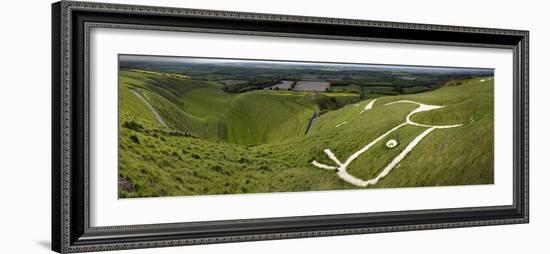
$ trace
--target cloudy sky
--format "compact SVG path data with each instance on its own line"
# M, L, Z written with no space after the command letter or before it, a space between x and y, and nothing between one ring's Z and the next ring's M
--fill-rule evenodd
M201 64L237 65L247 65L251 64L256 65L272 65L280 67L281 65L304 66L317 66L325 68L329 67L341 69L350 68L357 69L366 68L389 69L418 70L427 71L472 71L491 70L493 69L481 68L447 67L398 65L368 64L331 63L317 62L280 61L266 60L258 60L215 58L185 57L171 56L158 56L136 55L125 55L121 54L119 57L119 62L145 62L168 63Z

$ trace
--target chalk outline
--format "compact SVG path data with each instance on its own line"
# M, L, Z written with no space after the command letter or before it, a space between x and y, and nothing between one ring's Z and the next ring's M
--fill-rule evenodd
M331 166L320 163L314 160L310 164L322 169L333 170L337 170L337 174L342 180L359 187L365 187L376 184L381 179L388 175L413 149L422 139L431 133L434 129L445 129L458 127L464 124L446 125L429 125L417 123L412 121L411 118L414 114L421 112L429 111L446 107L444 106L430 105L408 100L401 100L384 104L384 106L400 103L411 103L420 106L408 114L405 122L398 125L381 135L348 157L348 158L343 164L329 148L323 149L324 153L338 166ZM353 176L347 172L347 167L362 154L364 153L381 140L393 132L406 125L410 125L428 128L416 137L387 165L384 168L376 177L368 180L363 180ZM374 99L365 106L364 110L359 113L359 116L371 109L376 101L376 99Z

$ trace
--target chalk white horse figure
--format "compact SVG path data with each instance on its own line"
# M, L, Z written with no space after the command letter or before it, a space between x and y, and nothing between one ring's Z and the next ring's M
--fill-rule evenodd
M338 159L330 149L324 149L324 152L337 166L331 166L320 163L314 160L311 163L318 168L330 170L337 170L337 175L345 181L356 186L363 187L376 184L381 179L391 172L391 170L403 160L406 156L420 141L434 130L437 129L442 129L453 128L461 126L463 124L449 125L431 125L416 123L411 120L412 116L417 113L442 108L445 106L428 105L408 100L401 100L385 104L386 105L401 103L411 103L420 106L408 114L404 123L399 124L375 139L356 152L349 156L347 160L342 162ZM387 165L384 168L376 177L368 180L363 180L355 177L347 172L347 167L362 154L364 153L377 143L382 140L390 134L395 131L406 125L413 125L428 128L416 137ZM372 100L360 114L371 109L376 99Z

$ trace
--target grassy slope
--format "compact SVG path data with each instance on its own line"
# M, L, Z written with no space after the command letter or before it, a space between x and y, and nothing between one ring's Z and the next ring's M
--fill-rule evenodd
M277 142L253 146L245 146L172 134L167 130L158 127L153 116L131 96L120 96L125 102L121 104L121 123L125 119L134 119L145 127L137 130L120 127L120 176L127 185L119 191L122 197L162 196L179 195L321 190L355 188L338 178L334 172L318 169L309 164L313 159L330 164L322 150L328 147L342 160L390 128L402 122L406 114L416 107L410 104L381 105L400 99L416 100L420 102L448 106L435 111L420 113L415 117L415 121L431 124L443 124L466 123L463 127L446 130L436 130L422 141L389 175L373 187L397 187L493 183L493 80L481 83L476 78L463 85L446 87L427 93L379 98L372 110L359 116L359 113L369 100L323 114L316 122L308 136L298 135L300 130L305 130L303 117L308 118L317 108L321 99L326 106L326 97L319 98L303 95L276 94L271 91L259 91L242 94L221 94L213 87L192 89L182 94L183 112L190 115L208 115L199 125L204 130L223 120L233 127L227 131L227 139L240 140L247 144L269 141ZM400 141L398 147L389 149L384 146L387 139L364 154L349 167L349 171L356 176L366 179L376 175L404 146L425 128L407 126L390 136ZM338 128L334 126L344 121L350 122ZM249 133L245 126L254 130ZM289 112L299 112L289 116ZM123 104L133 105L126 108ZM143 114L130 113L135 111Z
M410 154L383 180L374 187L425 186L493 183L493 118L493 79L481 83L479 79L474 79L464 85L446 87L426 93L378 98L374 109L357 118L358 113L368 101L363 102L357 107L351 105L323 116L313 130L324 136L330 136L334 141L328 146L342 160L379 135L402 122L406 114L417 106L410 104L398 104L382 106L389 102L404 99L430 104L447 106L442 109L419 113L414 116L413 120L420 123L445 125L463 123L463 126L451 129L436 130L420 142ZM367 180L378 174L385 165L416 136L426 128L407 126L394 133L372 148L352 163L349 168L350 173ZM400 144L392 149L385 148L385 142L390 139L396 139ZM330 131L330 127L356 117L354 120L335 131ZM326 158L322 162L331 163ZM356 131L362 129L362 134Z
M403 121L405 112L410 112L415 106L411 104L398 104L382 106L386 103L402 99L415 100L423 103L447 106L442 109L420 113L414 116L413 120L420 123L444 125L462 123L461 127L443 130L436 130L418 144L415 148L396 169L375 187L424 186L493 183L493 104L493 79L481 83L478 79L474 79L464 85L445 87L432 92L410 95L396 96L379 98L373 110L363 114L361 118L348 124L332 137L336 141L329 146L337 154L346 157L357 149L385 131ZM353 162L350 167L350 173L367 180L377 174L413 138L426 128L408 126L391 135ZM317 127L320 132L327 130L322 126L333 126L342 121L352 119L354 114L363 107L352 109L353 105L331 113L319 121ZM385 148L385 142L390 139L396 139L399 143L398 147L391 149ZM357 129L363 129L365 139L353 134ZM350 146L353 140L358 140L355 146Z
M142 101L130 92L131 89L143 95L168 124L171 129L183 131L199 132L200 133L204 131L203 126L202 119L193 116L179 109L177 102L181 103L178 99L178 95L183 94L190 87L196 88L197 86L194 81L191 81L183 76L165 76L159 73L147 71L129 71L121 70L119 80L119 104L121 108L120 125L125 121L135 120L140 121L135 117L142 115L156 127L160 126L148 108L144 105ZM125 116L125 112L133 112L134 117L129 118ZM162 86L157 85L160 79L165 80ZM169 85L179 88L179 90L171 89ZM178 82L181 85L177 86Z
M305 95L283 95L274 91L256 91L239 94L230 94L224 93L217 89L207 88L202 88L191 91L183 96L185 103L184 110L195 116L203 116L209 126L216 126L219 130L217 135L209 135L209 137L239 144L254 144L280 141L290 136L298 135L304 132L306 128L305 123L315 110L315 101L304 99Z
M128 89L133 89L144 95L172 129L190 133L198 137L240 144L254 144L274 142L278 142L294 136L302 135L307 127L307 121L315 111L330 108L335 108L339 102L344 103L357 97L357 94L334 93L329 95L334 100L330 100L327 96L317 94L276 91L254 91L240 94L226 93L221 90L221 84L210 82L192 80L183 75L177 76L173 74L168 76L150 71L121 70L121 94L135 95L126 93Z

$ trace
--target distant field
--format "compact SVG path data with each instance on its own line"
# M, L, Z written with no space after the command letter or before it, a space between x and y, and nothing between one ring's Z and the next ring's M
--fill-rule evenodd
M368 86L370 87L365 87L363 88L364 90L367 94L371 93L375 94L392 95L396 95L400 93L396 92L394 88L393 87L383 86Z
M403 91L408 94L410 93L414 93L423 92L429 89L423 86L416 86L414 87L409 87L403 88Z
M332 85L331 87L331 91L334 92L354 93L360 93L360 89L358 86L354 85L344 85L346 86L338 85Z
M298 91L309 91L320 92L327 91L330 87L330 82L326 81L305 81L301 80L303 81L298 81L296 85L293 90Z
M176 73L172 73L160 72L144 70L136 69L132 69L131 71L139 73L149 74L159 76L171 78L189 79L190 77L188 76Z
M400 77L400 79L407 80L415 80L418 78L405 76L404 77Z
M270 87L273 89L287 90L290 89L294 81L293 81L284 80L279 83Z
M417 87L403 88L407 94L390 95L395 88L380 84L366 87L366 99L360 99L355 86L330 86L329 82L298 81L294 91L256 90L240 93L224 93L222 83L244 81L227 79L220 82L191 79L188 75L133 69L121 69L119 79L119 194L121 198L193 195L352 189L358 188L340 179L334 171L317 168L310 163L315 160L326 165L333 163L323 151L329 147L338 158L345 158L391 128L403 122L408 113L416 108L411 104L384 105L399 100L411 100L446 107L416 115L412 120L428 124L463 124L463 126L446 130L436 130L419 143L411 153L387 176L371 188L437 186L493 183L494 79L488 77L449 81L444 87L428 92L414 93L421 90ZM349 173L367 179L376 175L413 139L423 131L423 127L408 126L389 136L355 161L349 167ZM397 139L398 145L391 149L384 145L388 139ZM370 98L377 98L371 110L364 112L367 105L374 100ZM312 118L316 118L309 131L305 133ZM160 115L167 126L163 126L155 114ZM329 87L331 92L323 93Z
M246 80L221 80L220 83L222 83L226 85L230 85L243 84L249 82Z

